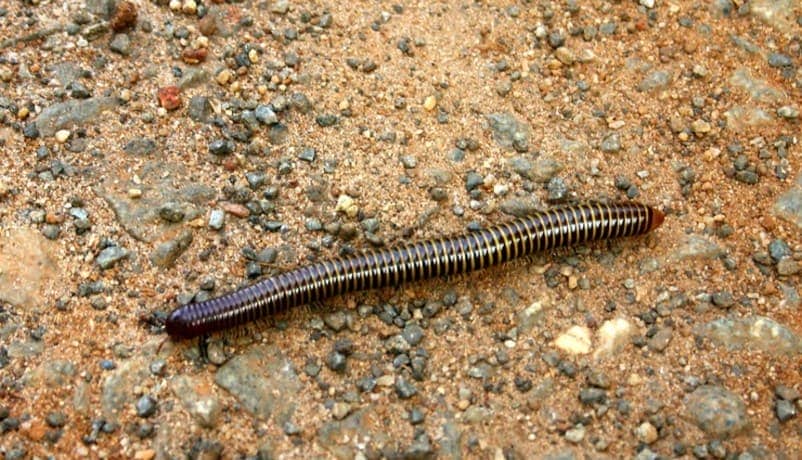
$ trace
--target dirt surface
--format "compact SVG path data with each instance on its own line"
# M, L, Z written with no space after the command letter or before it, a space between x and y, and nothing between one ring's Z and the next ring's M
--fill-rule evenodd
M802 88L802 7L794 1L353 2L140 2L32 0L0 3L0 452L7 458L52 458L789 458L802 458L802 319L799 290L802 259L802 158L798 142ZM351 295L210 339L206 360L194 341L170 341L160 326L169 311L186 302L210 298L303 263L374 247L458 233L559 204L633 199L665 211L665 224L649 236L567 249L461 277Z

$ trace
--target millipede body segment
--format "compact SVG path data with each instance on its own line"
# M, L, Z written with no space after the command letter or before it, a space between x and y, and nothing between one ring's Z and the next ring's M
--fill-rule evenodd
M665 215L657 209L636 203L590 204L560 207L500 224L475 232L448 238L435 239L365 252L350 256L319 261L260 281L250 286L216 298L179 307L170 314L165 323L167 333L173 338L188 338L200 336L244 324L294 307L319 301L349 292L399 285L408 282L469 272L541 251L586 242L646 234L661 225Z

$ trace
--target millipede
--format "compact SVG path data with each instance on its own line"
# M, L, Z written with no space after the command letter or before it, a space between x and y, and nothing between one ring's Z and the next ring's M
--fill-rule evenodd
M433 239L363 252L348 256L318 261L265 279L242 289L214 298L177 307L165 320L165 330L171 338L181 339L199 337L248 323L299 306L319 302L331 297L362 290L374 289L437 277L467 273L538 252L580 243L646 234L660 226L664 219L664 213L652 207L636 203L593 203L559 207L495 225L481 230L447 238Z

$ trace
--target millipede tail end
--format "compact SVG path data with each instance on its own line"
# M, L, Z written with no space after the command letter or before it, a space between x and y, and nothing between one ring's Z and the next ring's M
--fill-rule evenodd
M661 226L665 218L665 214L661 211L655 208L650 208L652 213L651 224L648 231L650 232Z

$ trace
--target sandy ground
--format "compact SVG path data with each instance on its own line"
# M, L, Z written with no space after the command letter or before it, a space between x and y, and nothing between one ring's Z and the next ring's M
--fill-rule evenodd
M802 319L799 296L802 238L799 120L802 9L797 2L626 2L254 2L212 3L6 2L0 5L0 443L4 458L628 458L799 458L802 454L799 392L802 382ZM180 302L222 294L262 276L351 250L458 233L471 226L509 220L511 209L633 198L667 212L666 224L649 236L560 251L462 277L348 296L211 340L209 363L200 360L195 342L170 342L157 325ZM343 195L353 198L354 213L336 207ZM215 210L225 212L221 230L209 224ZM494 122L496 115L516 123L507 131ZM719 400L698 389L727 392Z

